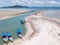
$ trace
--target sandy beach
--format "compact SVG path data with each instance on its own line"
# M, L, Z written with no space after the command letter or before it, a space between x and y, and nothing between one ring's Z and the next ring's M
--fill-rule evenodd
M14 43L10 43L7 45L60 45L60 40L59 35L60 37L59 33L60 35L60 28L57 23L56 23L52 20L48 19L48 18L41 15L42 14L37 13L37 15L33 15L28 17L26 17L25 22L25 27L27 32L26 33L24 37L23 35L23 39L18 39L14 40ZM4 43L4 45L5 45L5 44Z
M20 14L22 14L30 11L32 10L19 10L21 11L15 10L0 10L0 20L9 18L17 16Z

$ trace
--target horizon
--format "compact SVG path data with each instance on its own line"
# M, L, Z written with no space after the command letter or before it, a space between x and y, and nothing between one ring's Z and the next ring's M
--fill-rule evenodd
M0 8L8 7L19 6L25 7L21 5L10 5L1 7ZM38 7L38 8L43 7L60 7L60 6L39 6L41 7L38 6L33 6L37 8ZM24 6L29 8L31 6ZM33 7L32 5L31 9Z
M18 5L31 7L60 7L60 0L0 0L0 7L9 6ZM8 2L8 3L7 4L7 2Z

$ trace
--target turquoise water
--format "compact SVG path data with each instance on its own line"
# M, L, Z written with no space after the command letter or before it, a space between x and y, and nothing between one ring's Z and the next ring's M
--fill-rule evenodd
M11 32L12 35L14 39L18 38L17 33L16 35L16 30L19 28L21 28L22 32L22 35L25 35L26 31L24 25L20 23L20 19L23 18L23 19L31 14L33 14L35 12L33 11L30 12L22 14L19 14L21 15L13 18L12 18L4 20L0 20L0 35L2 31L6 31L4 32L8 31ZM0 45L4 43L2 40L1 35L0 36Z

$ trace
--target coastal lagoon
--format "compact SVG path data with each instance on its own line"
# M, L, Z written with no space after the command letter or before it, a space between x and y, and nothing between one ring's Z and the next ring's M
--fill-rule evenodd
M17 39L19 37L17 36L16 31L19 28L22 30L22 35L24 36L26 32L25 27L24 27L24 24L21 24L20 20L22 18L24 19L25 17L29 16L35 13L35 11L37 11L36 9L30 9L30 10L35 10L30 12L24 13L24 14L19 14L18 16L12 18L9 18L4 20L0 20L0 45L3 44L4 42L2 41L1 34L2 31L5 31L5 32L8 31L11 32L12 35L14 39ZM59 13L59 15L57 15L59 11L60 12L60 10L58 10L56 9L56 10L54 9L54 10L47 10L45 11L43 10L43 15L48 16L48 17L56 17L56 18L60 18L60 13ZM0 9L0 10L14 10L14 9ZM20 9L18 9L18 11L20 11ZM54 11L55 13L52 12ZM17 10L16 8L15 10ZM48 11L50 11L49 13ZM57 13L56 15L55 13ZM25 10L26 10L26 9ZM29 10L29 9L28 9ZM56 12L55 12L56 11ZM49 14L49 15L48 15Z
M1 33L3 31L7 32L6 31L12 32L11 33L14 39L18 38L16 31L19 27L22 31L22 35L24 36L26 32L24 25L23 23L22 25L20 21L22 17L23 19L28 16L29 16L35 12L33 11L30 12L22 14L19 14L18 16L11 18L6 19L4 20L0 20L0 45L4 43L2 40ZM5 8L5 10L6 10L6 9ZM10 9L9 8L9 10L10 10Z

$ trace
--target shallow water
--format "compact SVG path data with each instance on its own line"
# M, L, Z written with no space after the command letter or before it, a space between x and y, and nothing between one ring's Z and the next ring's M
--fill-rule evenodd
M51 18L60 18L60 9L51 9L49 10L43 11L43 15L44 15Z
M23 19L31 14L33 14L35 12L33 11L30 12L22 14L19 14L21 15L13 18L12 18L4 20L0 20L0 45L4 43L2 40L1 35L2 30L3 31L7 32L6 31L12 32L11 33L14 39L18 38L17 33L16 35L16 30L19 28L21 28L22 32L22 35L25 35L26 31L24 25L25 24L21 24L20 19L23 18Z
M18 38L17 33L16 35L16 31L19 27L20 29L21 27L22 33L23 36L26 32L24 25L20 23L20 19L23 18L23 19L28 16L34 13L34 11L26 13L22 14L19 14L21 15L13 18L10 18L5 20L1 20L0 23L0 45L1 45L5 42L3 42L1 36L1 32L3 31L7 32L6 31L12 32L11 33L14 39ZM45 10L47 11L43 11L43 15L50 17L53 17L60 18L60 12L59 14L60 10ZM5 9L0 9L3 10L7 10ZM10 9L6 9L9 10L10 10ZM14 10L15 9L13 9L13 10ZM18 8L18 10L19 10L19 9ZM49 14L49 15L48 16L48 14ZM11 9L11 10L12 10L12 9Z

